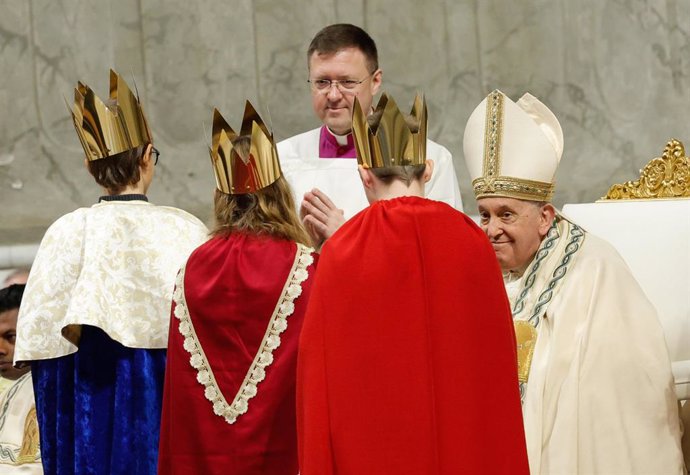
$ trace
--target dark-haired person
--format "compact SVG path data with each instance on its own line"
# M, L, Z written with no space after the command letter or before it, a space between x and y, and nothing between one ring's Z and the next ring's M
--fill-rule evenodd
M159 467L159 474L250 475L294 475L298 474L295 398L297 344L310 291L314 264L308 236L297 215L289 187L281 172L272 137L248 102L241 135L237 138L218 111L214 112L211 156L217 183L215 194L215 225L211 239L193 252L178 275L171 320L162 422Z
M469 217L443 203L424 198L424 187L435 171L434 162L426 158L424 141L418 139L426 132L425 107L419 99L415 102L412 126L408 126L392 100L384 94L369 121L355 102L353 124L359 172L370 206L345 223L324 245L300 341L298 368L298 427L301 474L306 475L385 475L528 474L518 388L515 339L508 302L494 254L485 236Z
M0 288L4 288L14 284L25 284L28 278L29 270L24 268L20 268L10 271L7 275L4 280ZM14 381L3 377L0 371L0 393L4 391L8 387L14 383Z
M0 471L3 475L24 474L43 474L39 444L39 435L30 367L16 368L12 365L15 347L17 316L25 287L25 284L12 284L0 290L0 377L12 383L0 393Z
M70 473L152 474L156 467L170 306L176 272L192 250L207 239L207 229L197 218L181 210L149 204L146 195L153 178L158 155L141 106L122 78L111 70L109 100L101 101L90 88L79 82L72 111L75 128L85 152L87 168L105 192L96 205L74 211L58 219L45 233L33 265L19 317L15 363L32 362L37 410L41 434L41 450L46 474Z
M351 24L333 24L322 29L313 38L307 52L309 82L314 113L322 123L321 127L286 139L277 145L285 175L293 188L297 202L304 200L301 206L302 216L317 215L309 224L315 226L324 240L345 219L349 218L368 205L358 177L354 143L351 131L353 102L356 97L365 112L370 113L373 99L381 87L383 74L379 64L376 43L363 29ZM425 189L425 197L446 203L462 211L461 197L450 151L429 139L427 143L427 156L435 162L435 172ZM331 226L321 225L325 213L333 222Z

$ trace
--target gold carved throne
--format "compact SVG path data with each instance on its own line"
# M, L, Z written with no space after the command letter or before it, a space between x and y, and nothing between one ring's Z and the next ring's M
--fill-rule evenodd
M686 156L683 143L675 139L671 139L667 144L661 157L652 159L640 172L640 178L635 181L629 181L623 184L617 184L612 186L602 200L644 199L657 198L690 198L690 159Z

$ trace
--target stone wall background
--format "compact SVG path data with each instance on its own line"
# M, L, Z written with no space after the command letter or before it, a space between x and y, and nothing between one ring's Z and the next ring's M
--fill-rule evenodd
M92 204L101 192L83 167L83 155L65 105L78 79L88 83L102 97L108 93L108 68L112 67L129 79L134 76L162 155L150 193L152 202L181 207L209 221L213 183L202 122L208 127L214 105L236 126L246 97L269 111L278 140L316 126L307 85L306 48L312 36L322 27L333 22L351 22L366 28L378 43L385 88L407 107L418 90L426 94L430 112L430 137L452 150L467 214L477 213L461 151L465 119L488 92L497 87L516 100L526 90L543 100L561 120L566 142L555 197L555 204L596 201L612 184L637 178L639 169L660 152L671 137L681 139L690 150L690 0L317 0L0 0L0 201L2 208L0 245L38 241L49 224L65 212Z

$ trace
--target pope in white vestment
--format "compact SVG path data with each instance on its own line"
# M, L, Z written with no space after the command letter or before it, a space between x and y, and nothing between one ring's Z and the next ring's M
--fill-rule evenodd
M656 311L625 263L610 244L592 235L557 212L551 203L553 180L563 149L563 134L557 119L545 105L528 93L515 103L497 89L479 104L468 120L464 138L465 156L478 203L481 225L490 240L501 266L512 309L518 347L518 366L528 455L531 474L685 474L680 444L681 429L668 351Z

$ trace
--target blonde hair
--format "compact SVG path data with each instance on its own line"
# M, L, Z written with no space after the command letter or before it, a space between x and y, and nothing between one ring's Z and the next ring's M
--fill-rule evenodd
M253 193L241 194L227 194L216 189L214 199L215 225L211 236L228 236L234 233L241 232L278 237L287 239L307 245L311 245L311 239L299 220L290 188L284 177L280 176L275 182ZM249 136L240 136L234 141L234 145L240 148L241 153L249 154L250 140Z
M281 176L272 184L254 193L236 195L226 194L216 189L214 198L215 218L215 226L212 232L212 236L228 236L234 233L241 232L269 235L287 239L307 245L311 245L311 240L302 225L297 215L292 194L286 180Z

